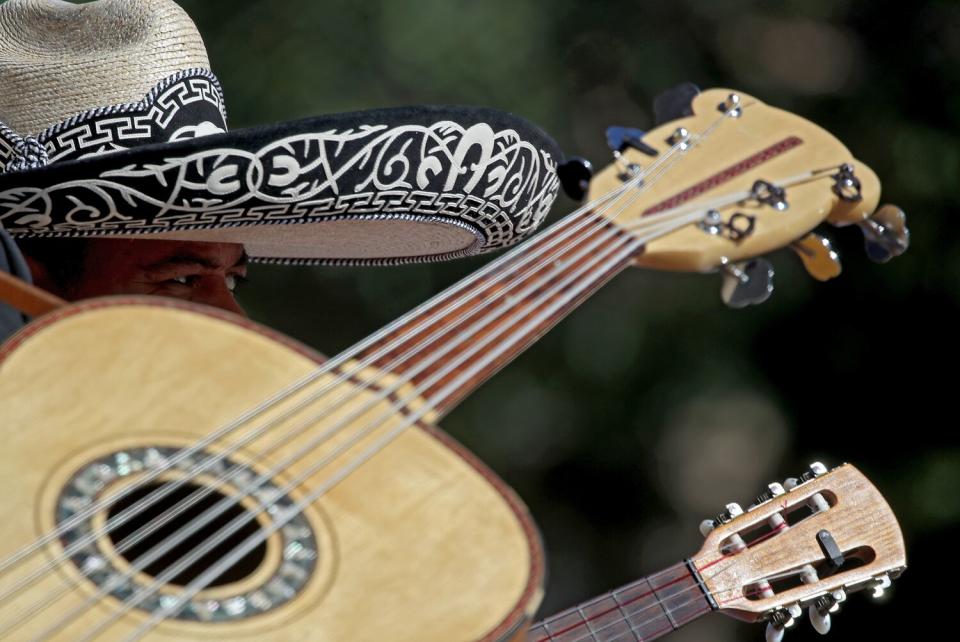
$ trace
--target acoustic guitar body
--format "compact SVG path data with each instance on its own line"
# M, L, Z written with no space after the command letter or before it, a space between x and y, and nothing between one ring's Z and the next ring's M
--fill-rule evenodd
M142 637L149 640L394 641L521 640L542 594L543 560L539 538L525 508L510 490L470 454L425 423L418 422L336 485L329 481L408 415L390 410L403 391L379 401L374 386L358 390L361 381L389 382L389 375L366 370L343 382L334 371L205 447L202 453L164 469L180 450L193 445L318 368L317 354L254 324L214 311L171 301L124 298L86 302L47 317L27 328L0 351L0 437L3 446L0 559L7 561L0 578L0 639L126 640L190 581L185 575L124 611L120 603L145 592L176 556L134 573L131 581L121 581L138 558L103 531L107 520L123 514L123 504L106 507L85 518L92 505L127 489L127 507L147 491L133 489L153 474L152 492L181 480L181 493L207 489L209 500L243 494L240 489L288 458L304 454L241 503L264 533L279 510L289 508L326 483L331 486L296 518L274 532L244 562ZM346 440L383 415L390 417L354 447L340 453ZM70 532L31 550L31 544L63 524L74 524ZM333 392L295 412L283 414L325 386ZM350 398L319 423L310 418L334 400ZM318 447L307 447L339 420L346 426ZM344 423L364 403L374 409ZM189 472L220 458L199 476ZM147 517L127 523L132 533ZM202 529L207 537L225 522Z

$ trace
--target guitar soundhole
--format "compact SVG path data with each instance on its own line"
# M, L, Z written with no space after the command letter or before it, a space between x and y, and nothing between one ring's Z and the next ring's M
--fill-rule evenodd
M170 619L209 622L237 621L279 609L296 598L313 579L320 553L311 523L292 497L286 494L275 480L265 478L243 463L199 449L184 450L163 446L140 446L104 454L83 464L62 486L56 504L56 519L60 529L60 545L84 580L121 603L129 603L147 614L174 607ZM197 470L224 482L215 490L197 479ZM247 541L258 543L236 560L231 553ZM204 590L183 601L175 601L200 582ZM205 574L214 566L219 574L211 584ZM105 497L111 497L107 511L95 508ZM242 499L219 504L226 497ZM117 483L126 481L125 489L117 489ZM105 550L112 542L112 554Z
M202 487L192 484L183 484L139 513L132 519L111 531L109 535L114 546L118 548L122 557L132 564L153 549L188 527L192 520L214 508L226 496L216 491L207 491L207 495L186 509L181 510L177 516L162 527L153 529L133 546L124 546L125 541L154 520L172 510L181 502L203 491ZM247 523L171 580L170 584L184 586L236 549L249 537L260 530L260 523L239 504L235 504L152 563L143 568L144 574L158 576L204 543L209 537L244 514L249 515ZM266 544L262 543L232 565L210 583L211 588L240 581L254 573L264 561L266 554ZM119 513L163 487L163 483L144 485L115 503L109 511L108 518L115 518Z

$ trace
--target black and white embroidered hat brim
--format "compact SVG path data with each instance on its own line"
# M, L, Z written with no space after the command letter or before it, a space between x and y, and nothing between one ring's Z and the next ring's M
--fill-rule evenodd
M561 153L550 138L524 120L502 112L468 107L421 107L386 109L336 115L227 133L222 93L210 71L192 70L164 80L140 103L95 110L69 119L28 139L0 126L0 161L8 170L0 175L0 224L15 237L153 235L160 238L243 243L254 260L307 263L374 263L440 260L509 246L538 228L558 192L557 165Z
M7 0L0 5L0 225L16 237L149 235L160 238L243 243L254 260L313 263L378 263L438 260L509 246L533 231L546 215L558 191L559 149L541 130L510 114L478 108L414 107L342 114L228 133L223 92L211 71L202 40L189 16L172 0L99 0L82 4L51 0Z

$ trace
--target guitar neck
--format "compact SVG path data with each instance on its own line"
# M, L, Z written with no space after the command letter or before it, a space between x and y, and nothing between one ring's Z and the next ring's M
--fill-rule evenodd
M715 609L714 603L698 574L688 560L586 602L539 622L531 628L527 639L531 642L647 642L668 634L685 624Z
M383 353L371 361L377 368L391 372L411 382L424 398L433 402L438 416L443 415L493 374L512 360L602 286L631 263L642 247L632 236L595 213L588 211L573 215L515 250L495 269L454 288L434 302L428 310L409 315L393 331L358 355L361 360ZM387 343L395 346L384 353Z

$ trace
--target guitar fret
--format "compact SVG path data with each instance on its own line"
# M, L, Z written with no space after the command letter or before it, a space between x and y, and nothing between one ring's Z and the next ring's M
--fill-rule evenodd
M672 615L669 607L660 596L657 591L657 588L652 585L649 579L645 579L646 583L655 600L662 611L667 621L663 624L669 623L671 627L675 630L679 627ZM668 586L664 588L670 588Z
M623 607L623 603L619 599L617 591L612 592L612 596L617 604L618 610L635 639L630 642L642 642L642 638L639 632L634 627Z
M470 391L519 354L538 337L566 316L580 302L629 265L633 256L625 256L629 245L626 233L592 212L584 212L570 228L583 227L572 232L548 230L525 246L528 253L555 241L550 250L526 264L513 274L508 266L472 284L454 296L459 305L455 310L447 311L443 304L409 319L391 334L361 353L362 359L396 340L397 346L373 361L374 365L408 378L423 397L429 398L473 366L474 357L462 362L463 356L489 353L492 347L506 346L503 352L478 369L437 405L444 414ZM519 255L513 263L521 261L524 255Z
M597 639L594 633L594 630L589 620L585 614L581 606L577 606L577 611L586 627L590 637L593 641Z
M593 635L593 639L599 642L607 642L624 640L629 642L633 639L630 625L624 619L616 600L611 594L599 600L594 601L583 607L583 609L590 621L589 625ZM624 637L625 634L632 637Z

